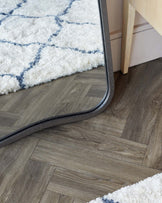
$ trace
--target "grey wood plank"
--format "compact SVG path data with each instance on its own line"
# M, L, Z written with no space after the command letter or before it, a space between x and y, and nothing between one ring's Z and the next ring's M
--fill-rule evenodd
M48 186L48 190L59 193L63 194L63 195L72 197L75 199L85 200L83 201L86 202L90 200L95 196L99 196L103 195L107 193L107 190L108 180L100 178L97 176L93 176L92 174L86 173L82 173L75 171L65 169L61 168L57 168Z
M114 136L114 133L109 132L109 128L107 128L107 130L102 131L95 128L97 124L94 125L93 122L92 123L87 125L87 121L84 121L77 124L67 125L59 127L58 130L52 128L48 130L43 131L36 134L34 135L37 137L50 142L52 143L59 144L63 146L68 146L72 144L73 144L79 147L78 148L83 146L87 149L90 150L94 150L97 152L115 159L121 160L132 163L138 164L142 164L144 159L147 148L147 145L143 144L141 144L121 138L117 136ZM100 119L100 115L96 118ZM90 121L89 119L88 122Z
M10 193L10 187L16 180L24 169L25 166L31 156L32 153L38 142L38 139L34 138L28 138L28 139L9 145L4 148L1 148L0 151L1 156L0 157L0 202L5 202L6 198L7 198L9 193Z
M140 66L138 71L135 70L137 69L132 70L131 73L136 80L136 84L135 86L139 94L135 95L131 95L134 100L132 104L131 102L132 107L127 119L127 122L123 131L122 136L124 138L128 139L133 140L140 143L148 144L150 139L153 134L152 132L156 125L156 123L158 112L162 104L162 62L158 64L155 60L151 62L146 64L144 64ZM139 72L142 76L137 78L133 74L133 72ZM132 94L134 94L133 89L132 90ZM129 100L129 96L127 99Z
M30 202L31 203L37 203L41 201L42 195L46 189L51 176L55 168L47 164L37 161L29 160L25 166L23 170L12 184L8 185L7 191L2 195L2 202L11 203L19 203L21 202L26 203Z
M43 140L41 140L35 150L32 156L32 159L51 163L51 164L71 170L76 169L74 170L84 171L84 170L101 176L108 177L112 179L111 185L114 187L114 190L119 188L124 185L130 184L134 182L138 182L142 178L150 176L159 172L158 170L151 169L138 164L134 164L124 161L115 159L106 155L99 151L94 149L87 148L87 146L82 145L82 146L72 142L67 144L63 143L53 143ZM118 182L117 186L115 183ZM116 180L120 180L119 182Z

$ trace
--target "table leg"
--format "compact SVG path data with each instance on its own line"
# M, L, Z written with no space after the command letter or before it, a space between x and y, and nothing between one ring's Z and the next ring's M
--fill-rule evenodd
M124 0L123 18L123 26L122 43L122 47L121 70L123 74L129 73L128 72L128 68L130 64L131 49L132 43L133 34L135 19L135 12L136 12L134 7L129 3L129 0Z

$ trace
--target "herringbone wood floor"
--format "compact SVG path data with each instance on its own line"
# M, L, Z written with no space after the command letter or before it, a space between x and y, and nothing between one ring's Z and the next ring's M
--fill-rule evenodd
M34 122L37 122L43 119L55 116L73 113L76 112L85 111L93 108L98 105L102 98L103 98L107 88L105 72L105 67L98 67L98 68L88 71L71 75L67 77L63 77L57 80L31 88L6 95L0 96L0 138L16 131Z
M146 178L162 171L162 79L162 58L131 69L128 75L123 76L119 73L115 74L116 84L115 95L111 104L104 113L85 121L58 127L42 131L20 141L0 149L0 203L82 203L116 190L122 187Z

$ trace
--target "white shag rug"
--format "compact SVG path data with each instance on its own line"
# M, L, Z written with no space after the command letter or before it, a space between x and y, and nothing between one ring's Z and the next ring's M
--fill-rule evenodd
M97 0L14 0L0 0L0 94L6 94L10 92L14 92L20 89L26 88L43 83L78 72L86 71L104 64L104 59L100 23L99 13Z
M89 203L162 203L162 173L146 179L145 180L131 186L128 186L121 189L111 194L106 195L102 198L98 198L95 200L90 201Z

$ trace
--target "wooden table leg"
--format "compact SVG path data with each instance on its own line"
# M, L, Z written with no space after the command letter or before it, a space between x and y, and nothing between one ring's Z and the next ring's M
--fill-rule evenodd
M136 12L134 7L129 3L129 0L124 0L123 18L123 26L122 43L122 51L121 66L121 70L123 74L129 73L128 72L128 68L130 64L131 49L132 43L133 34L135 19L135 12Z

